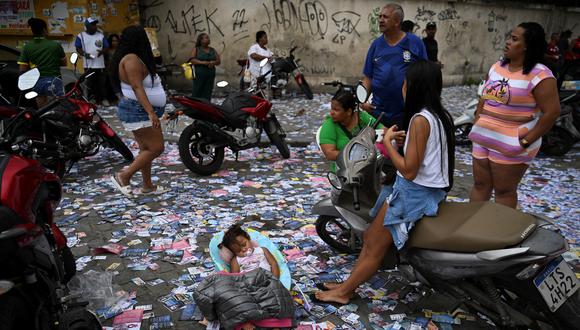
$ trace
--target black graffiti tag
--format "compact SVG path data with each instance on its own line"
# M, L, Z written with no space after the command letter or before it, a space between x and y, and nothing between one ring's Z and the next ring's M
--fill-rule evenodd
M336 26L339 33L353 34L353 33L360 37L360 35L356 29L356 28L360 21L360 14L350 11L339 11L334 13L331 17Z
M433 21L433 18L436 14L437 13L433 11L425 8L423 5L421 8L417 8L417 13L415 17L415 20L424 22Z

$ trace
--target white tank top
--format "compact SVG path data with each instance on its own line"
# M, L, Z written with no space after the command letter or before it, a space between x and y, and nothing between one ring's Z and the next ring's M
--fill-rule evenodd
M248 272L258 268L262 268L268 271L271 271L271 267L266 258L264 251L262 247L254 247L253 252L246 256L240 257L236 256L237 261L240 267L240 272Z
M417 116L422 116L428 120L430 128L430 132L425 151L425 155L420 167L417 175L413 182L423 186L435 188L444 188L449 186L448 159L447 139L443 129L443 124L438 118L425 109L416 114L412 117L411 122ZM409 136L407 134L404 147L406 153L407 147ZM402 176L401 172L397 172L398 176ZM441 166L442 162L442 158L444 166Z
M164 107L166 103L166 95L164 90L161 84L161 79L156 74L152 84L151 74L148 74L143 81L143 86L148 99L152 106L157 107ZM130 85L122 81L121 82L121 89L123 96L124 96L132 100L138 101L133 89Z

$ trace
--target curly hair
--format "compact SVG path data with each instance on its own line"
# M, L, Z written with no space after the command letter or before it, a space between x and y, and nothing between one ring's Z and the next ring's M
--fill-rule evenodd
M232 251L233 251L232 247L236 244L237 244L236 239L239 236L245 237L246 239L251 240L250 236L249 235L246 231L242 229L242 225L238 223L236 223L229 228L224 235L222 242L219 246L221 249L221 247L225 247Z
M125 28L122 32L118 47L114 54L108 69L113 85L118 86L120 85L119 71L119 63L127 54L134 54L138 56L145 65L153 81L156 74L156 64L149 40L147 34L142 26L132 25Z
M544 65L544 53L547 47L547 43L545 39L545 32L542 26L535 22L523 22L517 26L525 30L523 35L526 48L524 57L523 70L522 69L523 74L527 74L539 63ZM509 63L511 59L504 58L501 64L502 66Z

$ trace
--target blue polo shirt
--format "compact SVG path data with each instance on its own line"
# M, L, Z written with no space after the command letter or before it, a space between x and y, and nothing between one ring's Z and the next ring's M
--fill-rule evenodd
M371 80L371 88L373 95L372 103L376 108L372 116L378 117L381 112L385 113L381 122L389 126L393 124L398 124L400 128L402 124L404 102L401 91L407 67L416 60L421 59L427 60L427 55L425 47L421 39L415 35L407 33L405 37L395 46L390 46L382 35L373 42L368 51L363 72L363 74Z

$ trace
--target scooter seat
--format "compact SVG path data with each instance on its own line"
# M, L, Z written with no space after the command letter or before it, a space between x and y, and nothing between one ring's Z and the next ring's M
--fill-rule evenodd
M471 253L487 250L501 249L516 245L521 242L536 229L536 220L533 216L497 203L487 202L479 202L461 203L445 202L440 205L437 217L425 217L416 223L407 243L408 247L434 250Z

